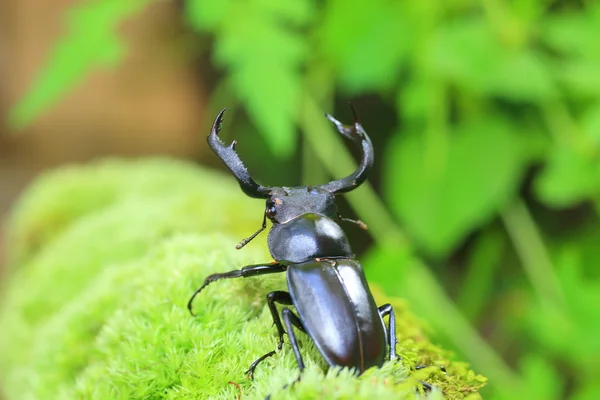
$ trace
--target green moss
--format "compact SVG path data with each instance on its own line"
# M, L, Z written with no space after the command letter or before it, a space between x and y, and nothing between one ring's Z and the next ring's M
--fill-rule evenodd
M270 260L262 239L238 252L233 248L237 240L258 228L263 203L245 198L231 178L172 161L150 160L135 162L112 161L50 173L34 184L17 207L9 229L15 269L6 290L0 312L1 376L7 399L174 399L235 398L239 389L229 381L239 384L245 399L262 398L269 393L277 394L276 398L312 399L321 398L418 398L418 380L429 381L454 400L476 392L486 380L472 373L463 363L450 362L447 353L430 343L402 300L392 299L397 311L399 351L404 360L368 372L357 378L345 370L332 369L324 373L326 365L306 335L299 335L307 369L300 384L282 391L281 387L297 378L297 365L289 346L260 365L252 382L243 373L253 360L276 347L276 337L269 312L264 304L267 291L285 288L284 276L231 280L213 284L195 301L196 319L187 313L186 301L209 273L236 269L242 265ZM447 374L434 367L411 373L411 368L420 364L445 365ZM428 397L437 398L440 394L434 391Z

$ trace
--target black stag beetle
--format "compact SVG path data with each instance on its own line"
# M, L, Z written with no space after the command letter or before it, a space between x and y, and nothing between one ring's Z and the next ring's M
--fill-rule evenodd
M267 199L262 228L235 246L239 250L266 228L268 219L273 223L268 238L269 250L275 262L245 266L238 270L210 275L188 301L188 308L192 316L192 300L208 285L216 280L287 272L288 291L273 291L267 295L267 301L279 338L277 349L282 349L284 333L287 333L301 373L304 367L293 326L310 336L321 354L329 365L355 369L359 374L374 366L382 366L389 345L389 360L396 359L395 315L391 305L387 304L377 307L360 264L355 258L344 232L337 221L353 222L366 229L364 223L341 217L336 210L335 195L351 191L363 183L374 160L374 151L370 140L354 113L354 124L348 127L326 113L326 118L334 124L338 132L362 146L362 159L356 171L347 177L318 186L286 187L266 187L255 182L234 149L236 141L227 147L218 137L225 109L217 115L208 138L209 146L226 165L236 178L245 194L251 197ZM257 364L276 353L274 349L252 363L247 372L252 379ZM275 303L295 306L297 314L287 307L282 309L280 317ZM390 316L387 329L382 319L386 316Z

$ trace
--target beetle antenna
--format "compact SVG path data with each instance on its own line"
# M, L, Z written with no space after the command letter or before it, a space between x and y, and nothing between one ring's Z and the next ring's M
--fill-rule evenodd
M266 229L266 224L267 226L266 219L266 212L263 217L263 220L261 228L250 236L246 238L243 239L236 247L238 250L242 248L252 240L260 233L264 230Z
M348 218L344 217L338 213L338 218L342 221L343 221L356 224L357 225L362 229L364 230L368 230L368 227L363 221L359 220L355 220Z

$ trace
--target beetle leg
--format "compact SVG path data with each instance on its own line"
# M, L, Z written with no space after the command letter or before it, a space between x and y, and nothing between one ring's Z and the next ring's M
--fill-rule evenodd
M293 330L293 326L294 326L304 332L306 332L299 318L288 308L284 308L281 313L282 315L289 339L296 357L300 373L299 377L291 383L283 386L282 390L292 386L301 380L301 374L304 368L304 365L295 334ZM270 393L265 400L270 400L271 398Z
M275 302L286 305L293 305L291 297L289 293L284 291L275 291L267 294L267 301L273 320L278 332L279 338L279 342L277 348L279 351L282 347L283 343L283 336L285 333L278 311L276 307Z
M295 334L292 328L294 326L303 331L305 330L299 318L288 308L284 308L282 311L282 315L290 342L297 360L298 366L301 374L304 368L304 365ZM296 380L300 380L300 376L299 378Z
M391 304L388 303L383 305L378 308L382 321L385 316L389 315L388 327L387 332L388 343L390 348L389 359L392 360L396 359L396 328L395 313Z
M283 336L285 333L275 302L286 305L292 305L293 303L290 294L284 291L272 291L267 296L267 303L273 319L274 324L276 327L278 332L279 340L277 347L278 351L282 348L283 342ZM250 375L250 379L253 379L254 371L258 364L267 358L273 356L277 352L274 350L265 354L253 362L245 373Z
M191 315L195 316L192 310L192 303L195 297L207 286L211 283L218 280L242 277L250 277L260 275L275 273L285 272L287 268L286 266L278 263L273 263L269 264L261 264L249 265L237 270L229 271L229 272L213 274L207 277L201 287L195 291L188 302L187 307Z

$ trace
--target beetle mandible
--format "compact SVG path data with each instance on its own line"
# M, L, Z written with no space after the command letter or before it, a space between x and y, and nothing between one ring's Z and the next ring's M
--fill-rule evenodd
M207 285L218 280L286 272L288 291L274 291L267 294L267 301L279 338L277 349L282 349L284 333L288 335L300 372L305 368L293 327L307 334L329 365L355 369L359 374L374 366L382 366L389 346L389 360L396 359L395 315L391 303L377 307L360 264L355 258L345 234L337 221L353 222L366 229L362 222L341 217L336 208L335 196L353 190L365 181L374 160L373 145L354 112L354 124L347 126L326 113L326 118L335 126L340 134L361 145L362 158L357 170L347 177L318 186L286 187L266 187L255 182L235 151L236 140L227 147L218 136L223 120L224 109L216 116L207 143L234 175L244 193L250 197L266 199L266 207L261 228L235 247L239 250L266 228L268 219L273 223L268 235L268 246L274 262L245 266L240 269L208 276L201 287L189 299L188 308L192 316L192 301ZM246 372L252 377L258 364L276 353L274 349L255 360ZM283 308L280 316L275 303L295 307L297 314L288 307ZM384 323L384 316L389 316L388 327Z

